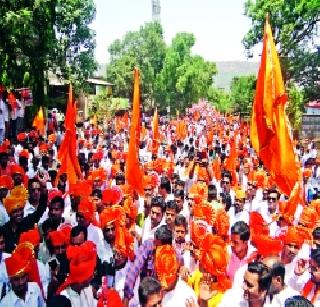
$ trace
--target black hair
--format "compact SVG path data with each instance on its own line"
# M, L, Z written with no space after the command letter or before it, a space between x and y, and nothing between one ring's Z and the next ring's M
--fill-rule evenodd
M64 201L64 200L61 196L57 196L55 197L50 201L50 205L52 205L54 203L59 203L62 209L64 209L64 204L65 206Z
M102 191L99 189L94 189L92 192L92 196L96 196L100 199L102 199Z
M167 177L163 177L161 180L160 187L160 189L165 189L167 193L171 193L171 186L170 181Z
M160 207L163 214L165 212L166 206L164 199L160 196L154 196L153 198L152 196L151 203L151 207Z
M270 271L267 266L262 263L263 262L253 261L255 262L250 262L248 265L248 272L257 274L258 275L258 279L259 291L267 291L269 288L271 283L272 277Z
M309 300L304 297L300 295L297 295L286 299L284 305L286 307L312 307L314 306Z
M280 194L278 190L274 188L270 188L269 190L268 188L268 194L272 194L273 193L277 194L277 199L280 199Z
M278 275L281 279L282 286L284 286L285 271L285 267L283 263L279 262L277 262L273 264L271 270L271 276L274 277L278 277Z
M160 225L162 226L158 227L156 231L154 236L156 240L160 240L162 245L168 244L171 245L172 243L173 237L172 230L166 225Z
M161 289L161 285L159 281L156 279L152 277L145 277L140 283L138 291L139 299L140 304L143 306L147 304L148 300L148 296L155 294L160 293Z
M184 216L180 214L176 216L175 221L175 226L181 226L185 227L186 231L187 231L188 224L186 219L185 216Z
M39 183L40 186L40 181L38 179L34 178L30 179L28 181L28 189L30 192L32 184L35 183Z
M55 295L53 296L47 300L46 306L49 307L57 307L55 306L64 307L72 307L71 302L66 296L62 295Z
M174 191L174 196L178 198L184 199L185 194L184 196L184 190L180 189L178 189Z
M49 218L43 222L42 225L42 230L45 234L46 233L50 230L49 229L53 230L57 230L57 229L59 225L58 221L56 221L56 220L52 218Z
M176 200L169 200L168 202L167 200L166 207L166 211L167 209L171 209L175 210L176 214L177 212L177 205L175 201Z
M231 234L235 235L239 235L241 240L244 241L248 241L250 237L250 229L248 225L243 221L237 221L231 228Z
M316 238L320 238L320 227L316 227L313 231L312 234L313 238L315 239Z
M176 182L176 185L183 186L184 188L185 184L185 181L184 181L180 179L179 178Z
M82 231L84 234L84 239L86 242L87 238L87 228L83 226L77 225L73 227L72 226L70 237L74 237L78 236Z
M314 249L312 249L310 254L310 258L316 262L319 267L320 265L320 249L318 248Z

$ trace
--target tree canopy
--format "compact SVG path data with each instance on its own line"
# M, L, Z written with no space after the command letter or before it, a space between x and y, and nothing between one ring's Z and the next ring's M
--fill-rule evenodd
M171 107L182 110L190 104L203 97L208 97L208 92L213 84L212 76L216 73L216 67L214 63L206 61L201 57L197 55L192 55L192 48L195 43L195 38L193 34L189 33L179 33L174 37L170 46L166 46L163 36L163 31L160 23L149 23L141 27L138 31L132 32L127 32L122 40L115 40L110 46L108 50L110 54L110 62L107 67L107 79L114 84L114 94L123 97L132 98L132 73L134 66L138 66L141 72L142 97L146 105L150 106L155 104L162 108L170 105Z
M3 0L0 7L0 82L10 87L23 87L27 79L32 87L35 105L43 105L45 98L44 94L45 72L51 71L59 73L63 78L75 80L79 86L96 68L93 53L95 45L94 32L88 27L95 15L95 8L93 0L35 0L25 1Z
M306 100L320 99L320 94L318 82L320 75L318 67L320 66L320 45L319 38L320 8L320 0L303 0L295 1L273 0L247 0L245 3L245 14L251 19L252 27L243 39L243 43L249 54L251 53L251 49L258 43L262 41L264 24L267 13L268 13L273 32L273 35L278 48L285 80L287 82L294 82L304 87Z

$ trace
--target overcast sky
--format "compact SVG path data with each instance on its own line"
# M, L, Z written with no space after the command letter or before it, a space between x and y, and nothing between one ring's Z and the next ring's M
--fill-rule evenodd
M193 53L203 56L206 60L219 61L247 60L241 40L250 27L250 20L244 16L244 0L161 0L161 22L164 29L165 42L169 43L176 33L183 31L190 32L194 34L196 38L196 43L193 49ZM128 30L138 30L141 25L152 20L152 15L151 0L95 0L97 12L95 21L92 26L96 31L97 48L96 49L96 59L101 63L106 63L109 59L107 48L116 38L122 38ZM256 52L254 59L256 59Z

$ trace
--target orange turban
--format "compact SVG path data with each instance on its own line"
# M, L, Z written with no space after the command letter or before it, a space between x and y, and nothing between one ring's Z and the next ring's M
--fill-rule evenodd
M219 209L218 211L217 209L216 215L215 228L218 235L223 237L227 237L229 232L230 224L229 217L227 213L224 209Z
M101 161L103 157L103 153L101 151L97 151L99 152L94 153L92 157L93 160L97 160Z
M13 174L17 173L23 175L25 174L24 169L19 165L12 165L11 168L11 174Z
M176 281L179 265L176 254L175 250L172 245L163 245L156 248L156 251L154 265L157 276L163 288L167 288L171 285Z
M14 196L16 195L8 195L3 201L3 203L8 214L10 215L13 211L17 209L24 208L26 200L25 198Z
M29 242L34 246L38 246L40 243L40 235L39 231L37 227L34 228L34 229L21 233L19 240L19 244L26 243L24 242Z
M11 177L7 175L4 175L0 176L0 189L8 189L8 190L12 189L13 185L13 181Z
M122 304L121 298L118 292L114 289L110 288L110 289L103 290L101 296L98 301L97 306L98 307L120 307L124 306Z
M312 176L312 170L308 168L305 168L303 171L303 177L308 178Z
M114 249L119 253L125 256L130 258L130 260L134 260L134 251L133 253L134 245L134 240L132 236L129 232L127 228L125 228L125 213L124 208L117 205L104 209L100 215L100 224L102 229L111 223L114 223L115 227L115 240Z
M270 236L266 235L257 235L252 238L252 239L257 249L257 253L262 256L264 257L273 256L278 256L280 253L282 249L282 243L280 239L272 238Z
M17 253L13 253L12 256L6 259L5 258L5 263L7 271L7 273L9 277L13 277L19 275L24 272L28 272L30 263L29 264L29 259L24 257L21 255Z
M123 196L126 196L133 195L134 190L133 189L130 185L126 184L120 186Z
M204 237L207 232L207 223L200 220L196 220L198 221L191 221L191 239L196 246L199 247L201 243L201 242L204 238Z
M262 234L267 235L269 234L269 230L268 226L265 222L261 214L255 211L251 212L250 213L250 222L249 224L251 233L254 234Z
M101 213L100 216L100 220L101 228L103 228L109 224L114 222L122 226L125 225L125 213L123 208L117 205L114 206L109 208L105 208Z
M150 187L155 188L158 184L158 179L154 174L152 175L144 175L143 178L143 186L145 187L152 186Z
M295 244L300 248L304 242L304 239L299 232L296 227L292 226L291 225L288 229L287 233L284 235L283 240L284 244Z
M127 197L124 202L123 207L125 212L129 217L130 219L135 220L138 214L138 210L133 202L132 198L131 197Z
M26 139L27 135L26 133L19 133L17 136L17 140L20 141L24 141Z
M89 173L89 180L96 181L102 181L106 180L107 176L107 175L106 171L102 168L98 168L98 169L92 171L90 175Z
M121 189L117 186L113 186L115 187L107 188L102 192L102 203L105 204L109 204L114 205L120 203L120 202L122 199L123 195Z
M44 143L43 143L39 145L39 151L43 153L44 153L48 152L49 146L48 144Z
M78 213L82 214L84 217L86 221L90 222L94 219L95 207L93 203L94 202L89 201L89 199L87 198L85 198L81 200L78 208Z
M207 233L202 241L200 245L200 262L201 266L205 269L205 271L215 276L222 275L226 273L226 269L228 262L226 256L227 254L225 242L218 236L211 234L212 233Z
M208 173L206 169L202 167L199 167L197 179L199 181L203 181L207 183L209 182L209 178Z
M310 207L304 207L299 219L299 222L303 225L308 228L313 228L317 222L318 218L317 213L315 209Z
M70 184L70 194L75 195L73 196L89 197L92 193L92 184L91 184L87 181L77 181L77 183L75 184Z
M49 238L51 242L52 246L58 246L65 245L69 245L70 241L70 239L71 227L66 227L60 230L54 231L49 232Z
M58 137L54 134L50 134L49 136L48 134L48 141L52 143L55 143L57 138Z
M19 153L19 157L23 157L27 159L29 158L29 152L27 150L23 150Z
M69 246L67 249L67 257L70 262L70 273L65 281L57 291L58 294L70 285L77 283L81 283L88 280L93 277L94 272L96 265L97 254L96 247L94 243L90 241L87 241L82 244L78 246Z
M208 224L212 226L214 224L215 220L215 211L209 203L205 202L200 202L202 203L196 203L193 208L193 215L195 220L203 220L207 222Z

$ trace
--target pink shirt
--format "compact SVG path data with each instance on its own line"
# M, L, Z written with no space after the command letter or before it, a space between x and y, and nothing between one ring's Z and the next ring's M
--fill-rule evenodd
M251 245L249 243L248 248L247 254L243 259L239 259L231 250L231 246L230 249L230 260L227 269L227 273L231 280L233 282L236 271L241 267L247 264L248 263L248 259L255 250L255 248Z

